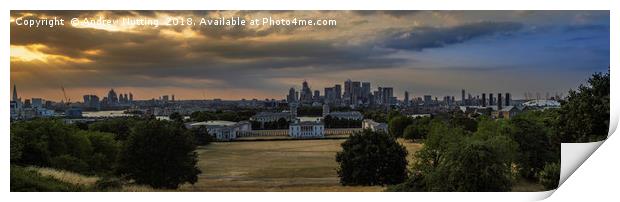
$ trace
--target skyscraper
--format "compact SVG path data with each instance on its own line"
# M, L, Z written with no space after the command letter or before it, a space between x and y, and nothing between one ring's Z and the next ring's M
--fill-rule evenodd
M342 86L340 84L336 84L334 87L335 95L336 100L341 100L342 98Z
M409 92L407 91L405 91L404 96L404 104L405 106L409 106Z
M489 96L489 106L491 106L495 105L493 94L494 93L490 93Z
M502 103L503 105L502 100L502 93L498 93L497 104L497 109L500 110L502 109Z
M465 98L465 89L462 89L461 93L462 93L461 105L467 105Z
M505 106L510 106L511 104L511 94L509 93L505 93Z
M482 104L481 102L482 107L486 107L487 102L486 101L486 94L484 93L482 93Z
M314 93L313 100L317 102L319 102L321 100L320 96L320 92L319 90L315 90Z
M304 80L303 84L302 82L302 89L300 94L300 100L305 103L312 103L313 98L311 89L310 88L307 82L307 81Z
M297 102L296 91L292 86L289 90L289 92L287 96L287 102L290 103Z
M119 103L119 99L115 91L113 90L115 89L111 89L108 93L107 100L109 105L115 105Z

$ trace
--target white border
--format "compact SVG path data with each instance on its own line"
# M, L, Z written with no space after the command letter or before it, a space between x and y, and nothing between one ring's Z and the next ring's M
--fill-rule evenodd
M357 1L332 1L326 0L304 1L259 0L239 1L211 1L199 2L187 0L161 1L135 1L125 0L91 1L86 2L76 0L62 1L34 0L32 1L1 1L2 14L8 18L11 10L196 10L327 10L398 10L402 9L417 10L612 10L611 55L618 55L618 44L617 39L618 31L616 7L612 7L612 1L598 0L579 1L575 0L548 0L544 1L526 0L517 1L449 0L408 0L363 2ZM11 193L2 198L8 201L20 201L24 199L43 201L103 201L118 200L185 201L204 200L223 201L236 200L259 201L315 201L324 199L336 201L377 201L400 200L434 201L436 200L507 201L541 200L553 192L543 192L541 193ZM618 198L617 192L611 192L617 188L618 176L618 163L617 157L620 144L618 138L611 138L592 157L592 162L588 161L570 178L565 182L551 200L571 200L578 196L586 196L582 199L589 199L596 190L607 190L600 199L611 199L604 196ZM0 157L0 162L8 162L0 166L0 174L3 180L0 184L2 191L9 192L9 123L8 116L0 116L2 120L2 143L3 153ZM3 68L2 75L5 86L1 91L7 100L10 96L9 81L9 27L8 22L0 32L2 39L0 46L0 60ZM618 103L619 95L612 90L611 129L616 128L620 111ZM612 89L616 89L618 75L611 70ZM0 114L9 114L8 105L1 105ZM618 66L617 57L611 57L611 67ZM583 179L582 175L597 177ZM616 176L610 180L605 180L607 176Z

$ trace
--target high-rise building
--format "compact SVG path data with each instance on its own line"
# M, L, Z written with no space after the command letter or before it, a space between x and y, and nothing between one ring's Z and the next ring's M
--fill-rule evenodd
M287 101L288 103L292 103L297 102L297 93L296 91L292 86L289 90L289 92L287 96Z
M162 97L162 101L166 101L165 102L169 101L169 95L163 95Z
M300 100L305 103L312 103L313 99L312 91L311 90L307 82L307 81L304 80L303 84L302 82L302 89L300 95Z
M321 99L320 95L320 91L319 90L315 90L314 93L313 100L317 102L319 102Z
M465 89L462 89L461 94L462 94L461 105L467 105L467 103L465 99Z
M336 84L334 87L335 97L337 101L338 99L338 101L342 99L342 86L340 84Z
M364 103L368 103L369 101L369 97L371 94L371 83L369 82L362 82L361 85L361 96L362 100Z
M119 99L115 91L113 90L115 89L111 89L108 93L107 100L108 104L111 105L115 105L119 103Z
M495 105L494 97L493 93L489 93L489 106L491 106Z
M407 91L405 91L404 96L404 104L405 106L409 106L409 92Z
M505 106L510 106L511 104L511 94L509 93L505 93Z
M99 110L100 108L100 101L98 96L94 95L84 95L83 97L84 101L84 105L88 108Z
M482 102L481 103L482 107L486 107L487 104L486 99L486 94L484 93L482 93Z
M175 99L175 95L173 93L171 96L171 99L174 103Z
M394 104L394 99L395 99L393 95L393 88L391 87L382 87L381 90L381 96L382 96L381 100L382 104L386 105L390 105Z
M335 93L335 91L333 87L327 87L325 88L324 89L324 97L325 103L335 103L336 98Z
M502 100L502 93L498 93L497 102L497 109L500 110L502 109L502 103L503 105Z

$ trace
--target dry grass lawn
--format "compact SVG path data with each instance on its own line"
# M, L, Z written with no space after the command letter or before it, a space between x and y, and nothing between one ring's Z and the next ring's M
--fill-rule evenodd
M180 189L184 191L348 191L352 192L365 191L382 191L385 187L375 186L341 186L336 172L337 164L335 160L336 153L341 150L340 145L345 139L338 139L334 140L312 140L278 141L236 142L218 142L198 149L199 158L198 167L203 171L195 185L184 185ZM410 161L413 157L413 153L422 147L418 144L402 141L409 151Z

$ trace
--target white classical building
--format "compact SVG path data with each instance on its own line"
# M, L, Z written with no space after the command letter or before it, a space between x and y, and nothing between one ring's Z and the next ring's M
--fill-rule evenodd
M290 126L289 127L289 135L290 137L299 138L319 138L324 137L324 124L320 121L298 121L298 120L288 125Z
M388 125L385 123L378 123L371 119L364 119L362 123L362 128L364 129L368 129L374 132L383 132L387 133L388 131Z
M241 132L247 132L251 131L251 124L246 121L237 122L223 121L209 121L205 122L198 122L185 124L188 129L204 126L207 130L208 134L212 135L219 141L227 141L232 140L237 138L237 134Z

